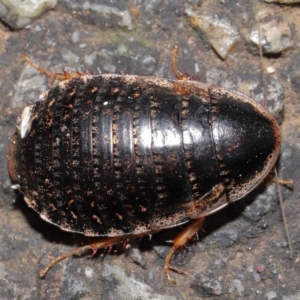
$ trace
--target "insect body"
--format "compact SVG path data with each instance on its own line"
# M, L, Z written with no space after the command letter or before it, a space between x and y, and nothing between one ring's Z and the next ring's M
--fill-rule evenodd
M19 189L28 205L38 212L42 218L66 231L78 232L88 236L105 236L114 241L128 237L144 235L195 220L177 239L167 258L165 269L169 280L168 270L171 257L177 246L184 244L201 227L204 217L245 196L266 177L276 162L280 148L280 132L276 121L270 113L254 101L241 94L195 81L174 81L161 78L106 74L97 76L87 75L64 81L43 94L36 104L24 110L11 141L9 149L9 172L13 182L19 185Z

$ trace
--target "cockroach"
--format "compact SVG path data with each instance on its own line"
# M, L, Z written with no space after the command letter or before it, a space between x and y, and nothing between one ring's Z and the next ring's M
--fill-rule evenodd
M170 261L177 248L185 245L202 226L205 217L244 197L264 180L276 163L280 151L281 139L279 127L274 117L265 108L245 95L219 87L191 80L177 71L176 62L177 47L174 49L172 66L179 80L173 80L147 76L104 74L97 75L73 73L53 74L63 80L42 94L35 104L24 109L10 142L8 154L8 168L12 182L24 197L26 203L38 213L41 218L67 231L80 233L89 237L104 237L98 241L76 249L60 256L39 273L42 278L54 264L76 253L89 249L96 250L128 239L152 234L164 229L190 222L175 239L165 261L164 271L169 282L173 281L169 275ZM45 71L27 59L35 68L51 77L53 73Z

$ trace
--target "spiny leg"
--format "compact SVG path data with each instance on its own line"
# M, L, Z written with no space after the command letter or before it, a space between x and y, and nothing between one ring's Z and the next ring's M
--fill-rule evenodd
M173 245L168 254L165 260L165 264L164 269L166 275L169 283L174 283L174 280L170 277L169 272L170 269L173 269L177 271L177 269L170 266L170 262L172 257L174 253L179 247L183 247L201 228L204 222L205 218L200 218L193 221L182 231L180 232L174 240ZM180 271L180 273L187 274L184 272Z
M124 236L108 237L107 237L100 240L84 246L80 247L77 248L63 254L54 259L47 265L45 269L41 270L40 270L39 274L40 278L45 278L45 277L50 269L57 263L75 254L78 254L83 252L84 251L88 250L92 250L94 255L98 249L103 248L110 247L115 244L126 241L130 239L137 236L129 235Z
M45 277L50 269L57 263L75 254L79 254L87 250L92 250L92 256L96 253L98 249L105 248L109 247L111 249L112 246L121 242L126 243L128 240L136 238L141 238L147 235L151 235L161 231L158 229L144 233L138 234L130 234L121 236L109 237L104 237L99 240L98 240L87 245L82 246L65 253L52 260L46 267L46 268L40 271L39 274L40 278L45 278Z
M28 56L23 54L22 57L25 61L39 72L46 75L48 78L49 76L49 85L51 85L55 80L62 81L74 78L79 77L90 74L92 73L86 72L88 71L82 72L77 71L75 72L68 72L64 70L62 73L56 72L52 72L41 67L32 61Z

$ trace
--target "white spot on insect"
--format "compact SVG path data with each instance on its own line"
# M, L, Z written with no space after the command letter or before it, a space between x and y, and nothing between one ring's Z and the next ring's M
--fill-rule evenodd
M19 184L15 184L11 186L11 190L12 189L16 190L20 188L20 185Z
M61 127L61 131L64 132L68 129L68 127L64 125Z
M85 270L85 276L88 278L92 278L93 276L93 269L89 267L86 267Z
M31 124L32 106L28 107L25 107L23 111L21 116L20 129L20 135L22 139L25 138L25 137L29 131L31 127Z
M108 105L108 101L106 101L102 104L105 106Z
M79 166L79 163L81 163L77 160L73 160L73 166L76 166L74 167Z

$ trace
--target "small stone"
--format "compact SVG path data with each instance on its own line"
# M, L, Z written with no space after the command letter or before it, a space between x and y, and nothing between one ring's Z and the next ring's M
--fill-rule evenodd
M84 57L84 61L86 65L93 66L95 62L95 60L97 56L97 52L96 51L94 52L90 53L92 54L86 55Z
M194 276L193 277L191 285L191 288L195 290L195 292L201 296L215 295L218 296L223 294L223 289L220 282L216 279L215 280L214 275L212 272L208 271L207 272L203 272Z
M261 276L259 274L254 272L253 275L253 277L256 282L260 282L261 280Z
M210 14L206 12L194 12L192 9L188 8L185 11L186 16L195 29L201 31L205 33L209 42L213 48L222 59L226 59L226 58L233 47L235 46L239 39L239 32L235 25L232 24L230 20L226 17L215 14Z
M31 18L38 16L41 13L50 8L54 8L57 4L57 0L6 0L2 0L2 2L10 11L10 13L15 13L21 16Z
M79 58L76 54L69 50L67 50L61 54L62 58L66 61L69 63L67 64L73 65L78 64L79 60Z
M129 256L133 261L134 262L144 268L146 264L145 258L143 254L139 249L135 248L132 248L127 251L127 252Z
M257 17L259 24L259 28L256 24L250 33L249 37L250 41L256 45L261 44L263 52L269 54L277 54L290 49L293 45L291 29L288 23L283 20L279 17L275 17L275 11L266 9L258 12Z
M79 39L80 41L80 36L78 31L74 31L71 37L72 42L74 43L78 43Z
M132 18L128 10L123 10L125 11L120 10L116 7L112 7L100 4L93 4L86 1L85 1L82 7L84 10L88 10L97 14L98 15L108 19L112 19L116 17L119 19L118 24L120 27L124 27L131 31L132 30L134 29Z
M277 297L277 293L274 291L269 291L266 295L267 299L270 300L278 298Z
M247 206L243 213L243 214L246 218L256 222L260 221L268 212L273 211L276 209L278 204L275 196L276 194L276 189L275 185L268 185L265 191L257 196L256 201L250 204L252 205Z
M0 4L0 16L1 20L8 24L11 27L15 29L27 28L32 21L32 19L40 15L49 9L54 8L57 3L57 0L2 0Z
M88 278L92 278L93 276L93 269L89 267L86 267L85 270L85 276Z
M11 107L15 109L19 109L24 108L24 99L26 94L26 99L27 103L34 103L38 99L40 94L46 89L46 82L44 76L39 75L30 65L25 65L25 66L18 81L14 87L14 94L11 100Z
M275 68L272 66L268 66L266 69L266 71L270 74L272 74L276 72Z
M150 299L163 300L177 300L178 298L172 296L166 295L157 294L150 286L142 282L137 280L134 276L128 276L124 270L119 267L114 265L110 265L105 263L103 266L102 276L109 282L116 282L117 284L114 289L115 289L114 293L114 297L109 297L116 299L135 299L146 300Z
M244 287L242 283L239 279L234 279L232 282L232 283L229 288L229 292L233 294L237 294L241 295L244 291Z

